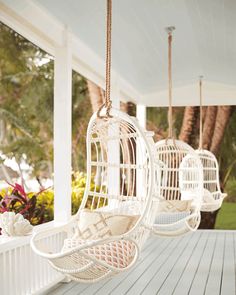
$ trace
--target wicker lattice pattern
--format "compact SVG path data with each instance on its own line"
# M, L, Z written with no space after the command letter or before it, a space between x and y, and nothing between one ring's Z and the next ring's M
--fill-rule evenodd
M219 209L221 207L223 200L227 195L227 194L221 192L219 180L219 169L217 160L215 156L211 152L207 150L199 149L200 150L196 150L196 152L201 160L203 168L203 184L204 188L203 195L203 202L201 207L201 211L208 212L214 211Z
M200 219L200 209L202 201L203 185L203 174L201 161L192 148L187 144L179 140L169 139L167 140L163 140L156 143L156 159L163 164L158 166L161 172L160 197L161 197L160 204L154 227L154 233L160 235L173 236L182 234L196 230L199 225ZM186 208L186 201L188 205Z
M41 234L36 234L32 240L32 246L36 253L48 259L53 267L59 271L69 275L72 279L84 282L93 282L129 269L136 261L143 244L148 236L150 227L153 224L158 202L151 203L154 195L154 178L160 183L157 164L155 174L153 157L154 143L152 149L146 135L135 119L122 112L112 109L110 118L98 118L95 113L91 118L87 131L87 176L86 189L79 212L73 219L73 226L77 227L77 223L83 210L108 213L115 216L119 215L136 216L131 226L121 235L112 236L104 220L93 225L92 232L97 227L97 236L91 235L91 230L83 231L83 236L77 229L75 234L65 240L61 253L52 254L50 250L42 252L37 242ZM156 195L159 189L155 187Z

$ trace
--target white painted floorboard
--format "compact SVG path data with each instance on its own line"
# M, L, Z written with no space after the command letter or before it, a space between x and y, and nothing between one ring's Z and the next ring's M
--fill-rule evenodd
M218 231L200 230L195 233L189 234L185 236L177 238L163 238L151 237L147 242L141 255L140 259L133 269L128 272L123 273L112 279L99 282L95 284L82 284L73 282L69 283L60 283L52 290L47 293L49 295L119 295L127 294L132 295L152 295L156 294L161 295L188 295L206 295L236 295L236 231Z

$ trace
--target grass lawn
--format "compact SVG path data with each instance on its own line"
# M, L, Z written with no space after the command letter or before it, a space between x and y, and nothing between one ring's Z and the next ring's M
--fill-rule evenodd
M217 216L215 227L215 229L230 229L235 230L236 228L236 203L225 203L227 202L223 203L221 208Z

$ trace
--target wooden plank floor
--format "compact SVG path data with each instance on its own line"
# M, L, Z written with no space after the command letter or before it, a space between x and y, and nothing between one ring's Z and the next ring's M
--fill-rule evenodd
M123 273L112 279L99 282L95 284L82 284L73 282L69 283L60 283L56 287L45 294L56 295L88 295L92 294L101 295L105 295L109 294L116 295L121 295L125 294L134 295L143 294L147 295L158 294L166 295L173 294L180 295L191 294L202 295L200 294L213 295L221 294L226 295L236 295L236 231L200 231L177 238L161 238L151 237L147 242L141 255L140 259L133 269L128 272Z

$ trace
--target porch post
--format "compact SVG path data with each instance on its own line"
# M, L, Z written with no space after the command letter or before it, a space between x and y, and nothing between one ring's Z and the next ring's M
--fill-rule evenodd
M65 39L63 45L55 49L54 83L54 220L59 223L67 222L71 216L71 142L72 120L72 61L71 44L69 34L65 29Z
M119 141L118 139L108 140L108 162L115 165L115 167L109 167L108 170L108 189L109 189L108 193L112 195L116 195L120 193L120 171L119 167L120 159L120 148ZM117 79L113 73L113 83L111 88L111 92L112 106L117 109L120 109L120 91ZM120 126L117 124L118 125L113 126L112 130L108 130L109 135L112 137L115 133L119 134L119 130ZM118 200L110 200L108 206L111 208L115 208L117 205Z
M136 115L137 118L141 126L146 129L146 107L145 105L137 104Z
M136 193L137 197L141 197L145 194L146 188L144 185L144 180L146 177L144 171L140 170L138 170L136 176ZM136 116L138 120L140 125L146 130L146 107L145 105L137 104L136 111ZM143 155L146 151L144 150L142 145L138 145L138 147L136 151L136 156L137 164L142 165L144 164L144 159ZM139 140L141 140L140 137Z

